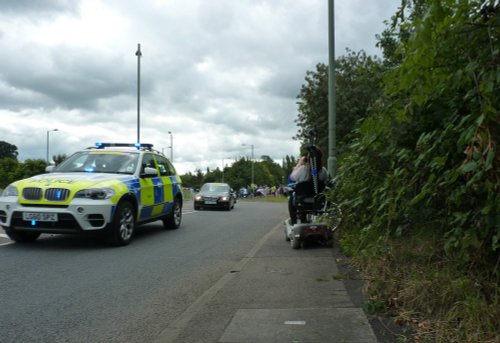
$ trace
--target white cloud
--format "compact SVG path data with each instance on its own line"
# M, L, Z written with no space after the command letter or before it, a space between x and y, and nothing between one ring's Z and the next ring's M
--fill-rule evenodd
M180 172L220 167L223 159L250 156L249 145L255 144L255 156L268 155L278 162L286 155L298 155L298 142L291 140L296 133L296 98L308 70L314 70L316 64L328 62L327 0L215 0L211 1L193 0L86 0L81 2L66 0L48 1L6 0L0 3L0 47L3 56L0 68L0 139L18 147L20 159L45 158L46 131L57 127L60 131L51 133L51 154L68 154L99 141L135 142L137 135L137 44L141 43L141 141L154 143L157 149L170 155L170 130L174 140L174 163ZM375 47L375 35L384 29L383 21L390 18L399 4L399 0L382 0L370 2L359 0L335 1L336 27L336 55L344 54L346 48L380 54Z

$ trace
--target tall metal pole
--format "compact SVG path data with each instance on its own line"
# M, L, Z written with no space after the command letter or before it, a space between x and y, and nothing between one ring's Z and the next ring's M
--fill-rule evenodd
M254 146L253 144L249 145L251 146L251 186L253 189L254 185ZM248 146L248 144L242 144L242 146Z
M137 143L140 143L140 59L142 55L141 51L141 47L139 43L138 46L137 50L135 54L137 57Z
M56 129L48 130L47 129L46 135L47 133L46 140L46 160L47 164L51 164L49 162L49 133L54 131L58 131L57 127Z
M251 155L252 160L251 169L251 175L252 187L254 187L254 146L252 143L251 147L251 151L252 157Z
M334 18L334 0L328 0L329 24L328 28L330 33L328 34L329 40L329 94L328 98L329 108L329 123L328 128L329 136L328 170L331 177L335 177L337 168L336 163L337 162L336 155L336 125L335 82L335 41Z
M170 150L171 148L170 155L170 160L173 164L173 135L171 131L168 131L168 132L170 135Z

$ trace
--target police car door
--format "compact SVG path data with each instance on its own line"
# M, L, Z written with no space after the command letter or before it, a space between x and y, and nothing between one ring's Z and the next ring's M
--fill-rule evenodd
M162 156L156 155L158 167L160 174L164 187L164 197L165 205L164 212L165 214L170 213L172 207L175 194L179 191L179 186L176 178L176 174L175 170L171 164L166 158Z
M141 176L140 180L141 188L141 195L140 200L141 204L141 208L139 216L139 221L144 221L161 215L163 211L165 194L164 196L164 188L161 176L144 175L145 167L153 168L158 170L153 154L149 153L144 153L141 165Z

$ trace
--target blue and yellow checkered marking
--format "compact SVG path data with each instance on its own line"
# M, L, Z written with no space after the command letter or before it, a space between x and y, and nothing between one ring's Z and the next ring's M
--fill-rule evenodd
M164 214L170 213L173 205L174 194L181 190L180 189L177 183L178 181L174 176L174 180L170 177L158 177L150 179L152 187L148 186L146 180L141 180L141 202L142 208L139 215L140 220L160 216ZM170 191L169 185L172 185L172 191Z

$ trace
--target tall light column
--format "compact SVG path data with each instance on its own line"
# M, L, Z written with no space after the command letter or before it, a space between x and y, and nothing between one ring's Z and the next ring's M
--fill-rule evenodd
M329 85L328 101L329 107L329 111L328 130L329 134L328 143L328 170L331 177L336 177L336 120L335 103L336 99L335 92L335 41L334 18L334 0L328 0L329 24L328 31L329 29Z
M140 143L140 59L142 55L140 44L138 44L138 46L137 50L135 54L137 57L137 143Z
M168 131L168 132L170 135L170 162L174 163L173 162L173 135L171 131Z
M249 145L251 146L251 185L253 189L254 183L254 146L253 144ZM242 146L248 146L248 144L242 144Z
M49 162L49 133L55 131L59 131L56 127L55 129L49 130L47 130L46 135L46 160L47 164L51 164Z

